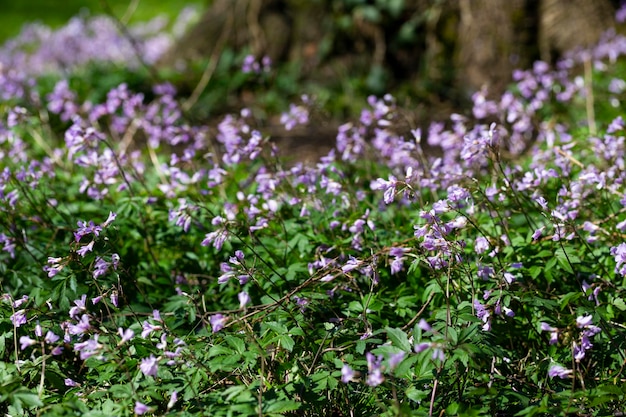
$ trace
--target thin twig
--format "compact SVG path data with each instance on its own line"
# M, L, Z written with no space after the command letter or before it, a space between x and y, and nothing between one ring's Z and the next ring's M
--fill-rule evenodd
M200 80L191 95L182 105L183 111L187 112L192 107L193 107L208 84L212 77L216 69L226 42L231 33L234 19L233 13L229 13L224 28L221 33L210 56L209 61L204 71Z
M587 118L590 134L594 137L597 133L596 122L595 122L594 99L592 81L592 73L591 58L587 57L584 61L584 74L586 94L586 106Z

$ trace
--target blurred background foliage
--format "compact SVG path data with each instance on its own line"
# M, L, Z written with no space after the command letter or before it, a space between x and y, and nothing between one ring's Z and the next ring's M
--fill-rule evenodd
M56 29L64 24L73 17L81 14L96 15L105 14L111 11L121 18L127 15L130 24L149 20L161 14L167 16L172 22L184 7L194 5L203 6L206 2L199 1L163 0L28 0L21 1L8 0L0 0L0 44L12 37L18 35L23 25L37 21Z

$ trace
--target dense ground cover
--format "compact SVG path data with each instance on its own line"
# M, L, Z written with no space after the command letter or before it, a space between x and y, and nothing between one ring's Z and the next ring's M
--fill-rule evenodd
M315 164L286 164L248 109L224 117L215 133L186 119L172 85L155 85L148 96L121 83L96 102L77 80L34 78L59 61L43 59L56 49L42 37L25 52L18 39L4 48L1 76L0 273L0 406L7 415L211 415L358 415L616 415L626 407L625 344L626 211L624 122L620 115L626 82L623 78L625 38L609 34L595 50L576 52L553 68L542 62L515 74L516 84L497 101L477 93L472 111L403 138L392 129L399 117L392 95L368 99L358 120L340 126L336 149ZM316 98L304 97L280 116L286 130L307 122ZM241 73L250 80L269 68L246 61ZM442 150L437 156L422 151L422 142ZM91 59L65 65L68 75Z

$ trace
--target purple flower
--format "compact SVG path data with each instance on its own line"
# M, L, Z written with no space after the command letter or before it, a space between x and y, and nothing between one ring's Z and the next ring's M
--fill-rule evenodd
M616 263L615 271L621 273L619 274L626 277L626 265L624 265L626 261L626 243L622 243L618 246L610 248L610 254L613 255Z
M341 381L346 384L356 379L356 373L349 365L345 364L342 366L341 373Z
M109 226L116 218L117 214L113 212L110 212L108 217L106 221L102 224L102 227L105 228Z
M392 370L403 360L406 354L403 350L399 352L391 355L389 359L389 369Z
M22 325L27 323L26 313L24 309L22 309L17 311L9 317L15 327L19 327Z
M372 387L378 386L384 381L384 377L382 374L382 362L383 358L382 355L374 356L371 352L367 352L366 357L368 368L368 375L366 380L366 384Z
M371 387L375 387L383 383L384 381L384 377L380 368L377 368L369 372L366 380L366 384Z
M85 334L91 327L89 317L87 314L83 314L81 317L80 321L76 324L71 324L68 326L68 330L70 334L74 335L78 335Z
M83 221L78 221L78 229L74 233L75 239L78 243L84 235L92 234L98 237L103 227L95 225L93 221L87 223Z
M432 331L432 328L425 319L422 318L418 323L418 328L426 332Z
M244 308L251 300L251 299L248 293L244 291L243 291L238 294L239 304L240 302L239 307L240 309Z
M142 415L149 411L150 409L148 406L136 400L134 408L134 413L137 415Z
M477 254L481 254L488 250L489 248L489 244L488 240L484 237L480 236L475 239L474 248L474 249Z
M383 200L385 204L389 204L393 202L396 191L396 187L398 183L397 179L393 175L389 175L389 180L385 180L381 178L379 178L371 183L371 190L384 190Z
M167 405L167 409L169 410L170 409L174 406L177 401L178 397L177 391L173 391Z
M213 315L209 317L211 328L212 326L212 332L215 333L219 332L225 325L228 320L228 317L218 313Z
M155 377L157 376L158 366L157 362L158 362L157 358L152 354L147 358L143 358L140 365L140 369L142 373L146 376L150 376Z
M60 338L60 337L51 331L48 330L44 339L44 341L48 344L52 344L57 342Z
M75 319L77 319L78 315L82 312L86 311L86 294L83 294L79 300L74 300L75 307L70 308L69 313L70 318Z
M66 378L64 381L65 386L71 387L75 387L79 385L77 382L69 378Z
M558 377L562 379L568 378L573 372L573 371L562 366L557 364L555 364L550 367L548 371L548 376L551 378Z
M83 246L76 251L76 253L80 255L81 257L85 257L85 256L87 252L91 252L93 251L93 247L95 243L95 241L92 241L88 244Z
M25 350L28 347L33 345L37 343L36 340L32 339L27 336L21 336L19 340L20 344L20 348L21 350Z
M162 328L161 326L152 324L147 321L143 321L142 328L141 337L145 339L146 338L153 332L157 330L161 330Z
M541 330L544 331L549 331L550 333L550 339L549 344L556 344L558 341L558 329L553 327L548 324L544 322L541 322Z
M592 316L590 315L586 315L588 316L581 316L577 317L576 322L576 324L578 328L582 328L588 326L592 323Z
M124 331L121 327L119 328L118 329L118 333L121 337L121 339L119 343L118 342L118 346L130 340L134 337L134 331L133 331L129 328L125 330Z
M93 271L93 277L96 279L101 276L102 276L107 272L110 265L110 263L106 261L102 258L100 257L96 257L96 260Z
M80 359L84 360L99 353L99 352L102 347L102 345L98 343L98 333L93 338L81 343L76 343L74 346L74 351L80 352Z

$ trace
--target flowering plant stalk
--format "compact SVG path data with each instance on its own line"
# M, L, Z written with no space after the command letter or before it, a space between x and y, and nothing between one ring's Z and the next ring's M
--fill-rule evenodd
M0 371L0 410L7 415L269 415L539 415L617 413L625 407L626 232L626 135L619 109L611 105L596 113L594 135L585 119L588 88L582 88L575 75L575 62L593 57L596 69L592 86L596 99L624 100L618 76L623 70L626 39L614 35L592 50L569 58L555 69L538 62L532 70L516 73L516 84L498 100L477 92L471 115L452 115L446 123L433 122L428 130L400 136L393 128L399 117L393 96L369 97L359 119L339 127L336 148L314 164L287 164L248 109L223 117L215 132L187 120L171 84L155 85L150 99L122 83L109 91L102 102L88 103L64 78L47 91L33 79L0 69L3 96L0 105ZM307 96L281 113L285 129L307 124L314 97ZM270 71L269 63L254 68L255 58L241 63L245 72ZM442 151L437 155L425 153L422 141Z

